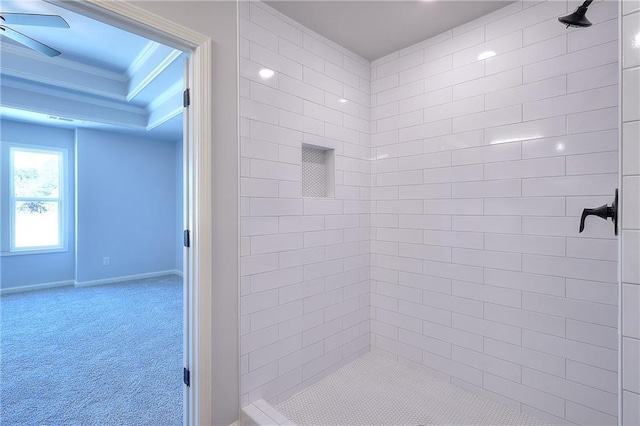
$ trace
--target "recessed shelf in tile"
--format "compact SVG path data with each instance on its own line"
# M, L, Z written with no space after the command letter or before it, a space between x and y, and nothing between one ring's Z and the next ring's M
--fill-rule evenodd
M334 196L335 176L335 150L313 145L302 144L302 193L303 197L325 198Z

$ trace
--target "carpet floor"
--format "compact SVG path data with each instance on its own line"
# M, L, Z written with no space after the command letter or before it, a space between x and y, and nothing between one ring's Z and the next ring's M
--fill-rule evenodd
M183 306L181 277L168 276L85 288L61 288L5 295L0 298L0 424L5 425L182 425L182 390Z

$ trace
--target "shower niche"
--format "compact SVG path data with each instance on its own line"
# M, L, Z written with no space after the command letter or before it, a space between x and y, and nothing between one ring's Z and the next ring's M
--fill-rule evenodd
M335 150L325 146L306 144L302 144L302 196L305 198L334 198L335 194Z

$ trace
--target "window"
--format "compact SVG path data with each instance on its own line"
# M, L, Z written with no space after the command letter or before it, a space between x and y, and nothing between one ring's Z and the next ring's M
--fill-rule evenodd
M13 147L10 150L10 209L11 219L10 248L11 252L42 250L63 249L65 245L64 230L65 225L64 186L64 174L66 158L66 150L60 149L21 148Z

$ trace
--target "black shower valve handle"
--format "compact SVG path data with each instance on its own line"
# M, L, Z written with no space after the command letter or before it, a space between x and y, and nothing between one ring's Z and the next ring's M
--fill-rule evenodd
M589 208L585 208L582 213L580 223L580 227L579 232L584 232L585 222L587 216L594 215L606 220L610 217L613 217L613 209L609 206L605 204L596 208L591 209Z
M587 208L584 209L581 216L580 223L579 231L580 233L584 231L585 223L586 218L591 215L597 216L605 220L611 217L614 227L614 233L617 237L618 233L618 219L617 215L618 205L618 189L616 188L613 202L610 206L606 204L593 209Z

